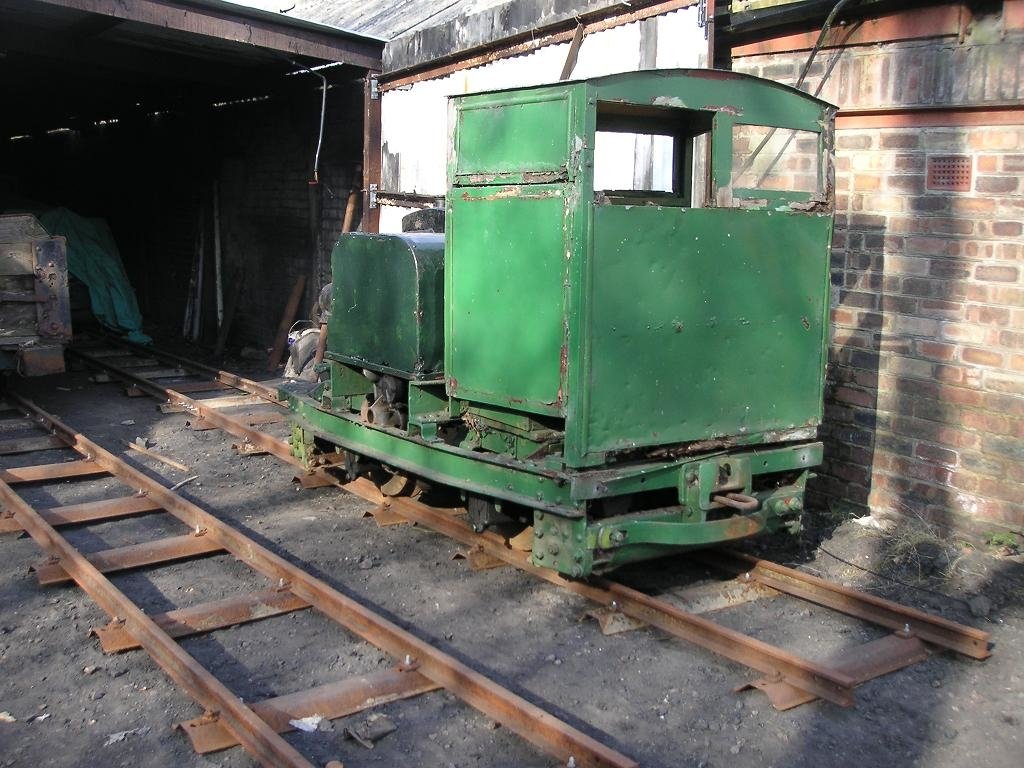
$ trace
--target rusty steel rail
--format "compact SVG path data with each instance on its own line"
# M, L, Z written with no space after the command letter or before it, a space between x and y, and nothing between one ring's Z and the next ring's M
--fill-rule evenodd
M894 630L911 634L930 644L979 660L990 657L990 633L967 626L787 567L742 553L730 551L717 551L703 560L709 564L745 576L751 580L776 590Z
M566 579L552 569L533 566L527 553L510 548L503 537L493 532L475 533L466 521L408 498L394 497L385 499L369 480L360 479L343 487L369 501L387 504L388 508L411 522L419 523L473 549L480 550L492 557L601 605L611 607L625 615L768 675L781 675L795 687L842 706L851 706L854 702L855 679L848 674L795 655L784 650L681 609L669 603L614 581L596 577L587 582Z
M14 513L15 519L46 553L59 559L66 572L107 614L120 620L166 674L207 710L219 712L228 728L248 752L266 766L287 766L291 768L311 768L311 764L171 638L60 534L5 481L0 480L0 505ZM14 396L15 401L26 402Z
M418 672L559 761L595 768L635 768L636 762L568 724L287 561L132 466L23 397L9 392L6 398L29 414L42 428L62 438L73 449L128 486L144 491L148 498L204 538L278 584L349 631L396 658L407 660ZM125 620L126 628L174 680L209 710L220 711L235 739L267 766L305 766L309 764L248 707L228 692L176 644L170 636L121 593L4 482L0 486L0 499L14 511L15 517L48 553L59 558L61 567L92 596L109 615Z
M160 400L179 407L183 410L199 417L220 429L241 438L261 451L271 454L285 462L301 469L301 465L292 455L287 443L250 427L221 413L217 409L204 406L201 401L151 380L143 378L79 349L69 347L65 353L81 360L87 364L105 371L117 378ZM225 373L225 377L231 379L230 387L265 398L269 404L281 406L274 392L264 385L244 378ZM201 373L215 370L197 363L189 363L181 367ZM149 354L156 357L152 350L148 350ZM125 345L129 342L117 342Z
M614 607L625 614L768 675L783 675L793 686L842 706L853 705L856 680L843 672L828 668L674 607L670 604L613 582L586 583L567 580L552 570L533 566L524 554L507 548L503 539L492 533L475 534L464 522L407 499L391 499L392 509L404 517L424 524L470 547L484 547L492 556L556 585L581 595L601 605ZM228 433L260 445L268 452L301 469L286 442L257 431L213 409L203 407L201 401L137 376L103 360L77 350L70 350L84 361L175 405L209 420ZM359 480L341 487L375 503L387 501L370 481ZM259 392L240 381L234 387L255 395ZM174 358L188 370L188 363ZM321 471L321 477L331 477L326 471Z
M503 538L493 533L476 534L464 521L409 498L386 498L365 478L345 485L322 468L316 474L323 484L333 484L387 508L410 522L420 523L488 556L605 606L758 671L798 690L848 707L854 703L854 688L867 678L843 667L819 664L727 628L614 581L600 578L585 582L567 580L549 569L535 567L525 553L511 549ZM990 634L772 563L738 554L717 551L704 556L720 567L748 576L767 587L923 640L932 645L981 660L989 655ZM220 413L210 421L229 433L254 443L293 466L299 466L285 441L263 434ZM204 417L201 402L137 377L100 360L89 360L119 377ZM236 389L256 395L267 388L231 374ZM188 369L198 365L175 355L166 358ZM908 653L905 665L919 660L919 655ZM886 664L886 671L901 668L896 662ZM140 348L158 359L162 354Z
M168 364L176 365L194 374L208 376L212 379L229 387L245 391L272 402L278 402L276 390L257 381L192 360L176 354L132 342L110 335L105 335L104 340L141 356L151 357Z

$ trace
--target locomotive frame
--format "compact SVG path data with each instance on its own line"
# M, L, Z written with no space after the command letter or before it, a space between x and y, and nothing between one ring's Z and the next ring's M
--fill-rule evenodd
M818 440L828 334L834 107L794 89L745 75L711 70L656 70L452 98L446 235L344 235L332 255L334 292L322 382L308 395L281 390L297 417L291 449L308 466L330 464L356 475L370 462L460 489L467 495L470 518L479 529L512 518L533 524L533 562L576 578L617 564L782 530L799 530L805 487L824 451ZM646 136L673 160L658 189L600 189L598 144L607 132Z

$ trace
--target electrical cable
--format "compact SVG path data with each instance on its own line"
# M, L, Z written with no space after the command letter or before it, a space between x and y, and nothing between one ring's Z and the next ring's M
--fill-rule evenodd
M321 106L319 124L318 139L314 157L313 171L311 184L319 184L319 163L324 133L326 106L326 100L328 85L326 77L308 66L296 61L290 57L284 56L292 65L301 69L319 78L322 82L322 89Z

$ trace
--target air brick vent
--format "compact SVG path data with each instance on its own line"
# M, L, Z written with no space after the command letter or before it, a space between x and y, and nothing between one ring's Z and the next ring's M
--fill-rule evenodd
M927 189L935 191L949 191L966 192L971 190L972 184L972 162L970 156L962 155L938 156L929 157L927 163Z

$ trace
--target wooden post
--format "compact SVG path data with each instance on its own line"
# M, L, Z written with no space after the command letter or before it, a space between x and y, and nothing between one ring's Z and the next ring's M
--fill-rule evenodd
M275 371L280 364L287 346L287 340L289 329L294 322L306 283L306 275L300 275L296 280L289 298L277 332L273 347L267 361L267 371Z
M361 231L371 233L379 233L379 208L376 201L376 196L379 189L381 172L381 100L377 85L380 73L372 70L367 72L364 85L364 133L363 156L363 206Z

